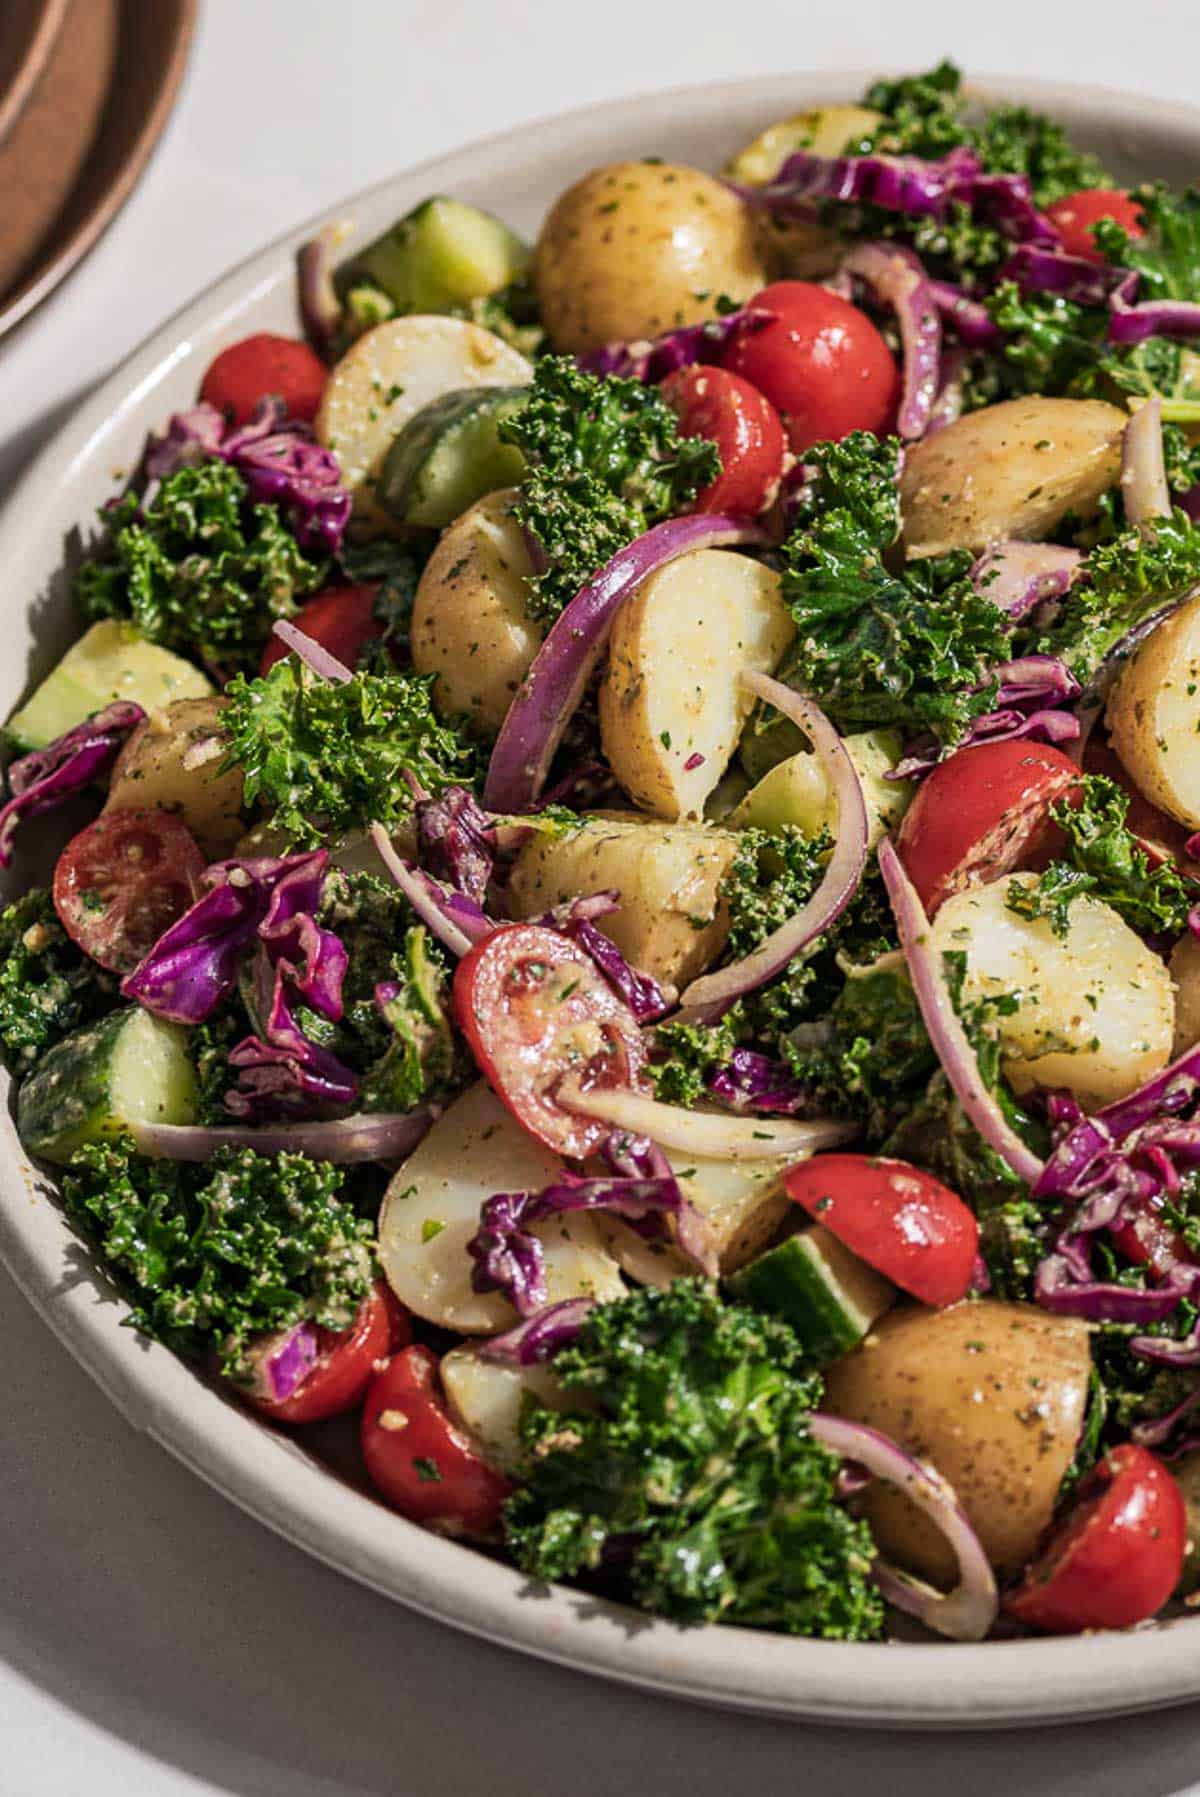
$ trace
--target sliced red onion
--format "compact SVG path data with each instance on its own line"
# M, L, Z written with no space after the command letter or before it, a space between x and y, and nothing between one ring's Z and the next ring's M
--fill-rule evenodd
M878 854L879 866L889 894L901 944L924 1023L948 1081L973 1126L1018 1177L1032 1186L1042 1173L1042 1163L1013 1130L981 1077L976 1057L954 1008L940 963L929 946L930 924L918 895L889 839L882 841Z
M555 1095L564 1109L603 1121L634 1136L643 1136L663 1148L725 1160L750 1160L789 1156L804 1157L852 1139L857 1132L856 1123L827 1119L800 1121L710 1113L668 1105L626 1088L604 1088L586 1091L571 1082L563 1082Z
M928 426L939 381L942 333L940 313L926 273L917 255L901 246L873 242L856 245L843 259L840 271L864 282L880 302L888 306L896 315L903 351L903 382L896 427L900 436L911 441L923 436Z
M957 1559L960 1581L946 1594L880 1557L875 1563L872 1573L885 1599L939 1634L958 1641L983 1641L998 1615L998 1595L994 1574L976 1533L949 1482L940 1473L910 1456L885 1434L866 1425L815 1411L809 1419L809 1432L829 1450L901 1491L939 1530Z
M1150 300L1140 303L1132 303L1132 294L1136 291L1138 276L1131 274L1110 294L1109 342L1125 346L1140 343L1149 337L1158 335L1187 340L1200 336L1200 304L1176 300Z
M967 294L963 289L945 281L931 280L930 285L933 298L941 314L944 326L954 331L966 348L995 349L1002 346L1006 335L991 317L983 303Z
M454 954L461 957L478 941L497 927L474 901L407 862L398 855L385 828L373 823L369 832L380 856L396 884L404 893L414 910L438 940Z
M1172 1276L1154 1288L1140 1288L1092 1280L1082 1281L1076 1278L1077 1269L1064 1254L1055 1253L1045 1257L1038 1266L1035 1277L1034 1296L1039 1306L1055 1313L1082 1318L1092 1322L1145 1325L1167 1318L1190 1290L1193 1282L1190 1278ZM1171 1343L1139 1337L1134 1339L1134 1345L1143 1340L1152 1341L1156 1346L1169 1347Z
M1136 1424L1130 1429L1130 1438L1142 1446L1152 1448L1161 1446L1174 1431L1179 1422L1200 1403L1200 1383L1193 1391L1161 1417ZM1159 1338L1144 1338L1156 1342ZM1196 1351L1200 1359L1200 1348Z
M321 354L327 354L340 323L342 310L333 282L334 251L349 229L345 221L333 221L323 227L316 237L303 243L297 254L298 297L301 316L307 335Z
M278 619L273 626L273 632L318 677L332 683L343 684L353 680L353 673L347 666L322 647L318 642L287 619Z
M1142 525L1159 518L1169 518L1173 509L1166 475L1162 434L1162 400L1156 395L1133 414L1123 433L1120 483L1127 518L1131 524Z
M1081 570L1083 557L1079 550L1050 544L1004 541L996 544L977 560L970 571L970 578L981 594L1004 611L1016 622L1044 601L1064 596Z
M730 515L702 514L666 520L618 552L578 593L555 621L508 710L492 752L483 799L488 809L517 814L534 808L565 728L584 694L593 669L606 644L617 610L651 572L694 550L732 544L763 545L767 539L762 528Z
M936 433L955 421L962 413L965 402L965 381L967 366L967 352L961 345L945 348L942 356L938 390L935 395L925 433L927 437Z
M583 1297L564 1300L545 1308L504 1333L483 1342L478 1351L481 1359L521 1366L541 1364L551 1359L574 1340L585 1318L595 1304L595 1299Z
M306 1320L262 1339L251 1348L249 1355L253 1370L250 1388L253 1394L269 1403L283 1401L292 1395L314 1367L320 1352L319 1336L315 1325Z
M198 1126L137 1123L129 1126L138 1149L149 1156L177 1161L206 1162L221 1147L248 1148L265 1155L292 1151L338 1165L402 1160L417 1145L439 1113L436 1106L426 1106L405 1114L359 1113L338 1119L317 1121L285 1121L257 1126Z
M869 825L859 777L839 734L816 704L773 679L752 670L742 670L742 684L797 725L808 738L826 776L837 807L837 839L820 884L804 907L771 935L749 956L697 979L682 993L682 1013L712 1021L740 996L759 987L780 973L806 945L824 933L843 911L857 889L866 860Z

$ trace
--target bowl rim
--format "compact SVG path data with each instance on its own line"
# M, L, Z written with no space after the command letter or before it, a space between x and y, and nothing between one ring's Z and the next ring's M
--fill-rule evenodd
M80 1248L38 1171L27 1161L8 1120L11 1153L0 1167L0 1258L43 1319L127 1419L240 1507L313 1556L412 1609L501 1645L627 1684L737 1710L859 1726L978 1728L1072 1720L1181 1703L1200 1695L1196 1623L1182 1618L1124 1634L985 1643L826 1643L725 1626L687 1630L564 1587L534 1586L507 1564L411 1525L331 1473L290 1440L202 1381L166 1349L121 1326L127 1309ZM28 592L20 575L67 519L78 525L88 507L82 494L112 463L119 441L162 417L154 407L163 386L196 363L225 327L291 282L295 249L318 228L348 212L382 212L397 189L428 178L467 185L481 160L545 169L554 154L641 118L668 141L673 124L721 105L742 105L789 93L792 107L833 101L878 76L878 70L850 67L677 86L539 118L413 165L345 199L251 255L179 309L119 365L33 459L0 512L0 564L15 571L12 591ZM969 83L971 93L1024 101L1107 134L1152 126L1156 136L1174 135L1200 155L1200 110L1117 89L998 75Z

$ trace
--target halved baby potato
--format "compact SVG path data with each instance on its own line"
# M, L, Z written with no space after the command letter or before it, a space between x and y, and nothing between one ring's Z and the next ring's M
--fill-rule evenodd
M1176 1058L1200 1041L1200 940L1189 931L1177 943L1170 958L1169 969L1176 986L1174 1038L1172 1048L1172 1058Z
M487 1460L504 1472L513 1472L521 1460L520 1419L528 1399L550 1409L582 1408L579 1394L568 1394L547 1365L518 1366L485 1359L474 1345L462 1345L451 1350L440 1362L441 1383L452 1415L478 1442Z
M722 1275L732 1273L764 1250L794 1207L781 1186L782 1173L795 1163L795 1156L753 1161L718 1160L678 1150L665 1151L679 1180L682 1193L706 1224ZM659 1286L695 1273L695 1267L672 1244L646 1239L621 1219L598 1218L608 1249L617 1258L625 1272L638 1283Z
M158 808L178 815L211 861L231 853L243 834L244 779L240 768L224 766L228 745L223 726L224 698L184 698L149 712L127 739L114 766L105 810Z
M907 450L900 486L905 546L910 557L925 557L956 549L980 550L1001 539L1044 539L1067 512L1088 516L1120 474L1121 437L1129 417L1116 407L1101 401L1027 397L996 404L968 414Z
M736 750L740 732L756 700L738 679L742 669L771 673L794 636L794 622L780 596L780 576L759 563L729 550L705 549L682 556L653 573L617 613L598 699L603 752L624 790L643 808L668 821L699 818Z
M1200 599L1198 595L1170 615L1144 640L1120 674L1108 702L1106 717L1112 747L1141 793L1164 812L1193 829L1200 827Z
M1165 964L1108 905L1086 894L1071 903L1067 935L1056 935L1048 919L1023 917L1009 907L1008 898L1037 884L1035 874L1014 874L958 893L942 904L931 927L931 944L937 953L960 951L966 955L965 997L968 1001L1013 994L1019 1001L1015 1013L996 1019L1006 1075L1019 1093L1037 1086L1069 1089L1087 1106L1101 1106L1129 1094L1169 1062L1176 1018L1173 984Z
M518 493L510 487L482 498L444 532L422 574L414 600L411 628L411 656L417 673L434 674L433 703L443 717L466 717L485 734L496 733L535 656L544 632L528 612L528 577L534 571L524 535L512 512Z
M469 1087L443 1114L392 1179L380 1210L378 1256L383 1271L400 1302L422 1319L463 1334L493 1334L514 1324L518 1317L507 1299L498 1293L475 1293L471 1281L474 1266L466 1245L478 1229L481 1204L498 1191L538 1190L563 1175L562 1162L520 1127L485 1082ZM625 1289L616 1261L606 1252L594 1218L585 1213L569 1213L531 1226L542 1244L549 1303L585 1296L601 1300L621 1296Z
M726 175L745 186L762 186L775 178L788 157L802 148L822 157L835 157L849 152L850 146L881 123L882 114L856 104L836 104L774 122L739 152L726 166ZM764 209L754 215L761 248L772 276L815 279L834 270L843 244L839 235L812 215L773 213Z

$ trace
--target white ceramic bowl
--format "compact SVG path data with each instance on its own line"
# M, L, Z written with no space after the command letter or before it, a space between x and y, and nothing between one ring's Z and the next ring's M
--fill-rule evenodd
M34 1306L126 1417L251 1514L327 1563L417 1610L495 1641L604 1676L714 1704L798 1718L897 1726L977 1727L1077 1718L1176 1703L1200 1695L1200 1621L1183 1620L1129 1634L984 1644L825 1644L729 1628L683 1630L563 1588L532 1588L519 1573L471 1550L419 1530L336 1478L294 1442L267 1429L194 1376L168 1352L121 1326L125 1308L89 1266L4 1116L8 1152L0 1171L0 1254ZM225 277L165 325L96 393L31 466L0 519L5 653L0 677L0 715L6 715L32 676L43 673L72 636L65 572L100 505L139 456L146 432L193 398L200 374L217 348L255 329L298 330L292 256L307 231L281 240ZM858 93L872 75L776 76L613 103L529 126L422 166L349 201L335 216L351 216L363 242L431 191L451 192L492 209L530 235L558 190L598 161L657 153L712 169L774 117ZM1059 117L1083 143L1101 150L1123 176L1158 174L1181 184L1200 166L1200 113L1115 93L1015 80L990 82L989 94L1028 102Z

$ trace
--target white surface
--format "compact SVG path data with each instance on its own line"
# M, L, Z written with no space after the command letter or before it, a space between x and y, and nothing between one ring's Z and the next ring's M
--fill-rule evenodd
M1194 1713L1015 1740L883 1741L724 1719L612 1690L481 1647L407 1616L316 1567L223 1504L122 1423L5 1284L0 1294L10 1373L0 1405L0 1652L12 1668L0 1675L0 1791L293 1793L495 1791L503 1780L537 1792L714 1791L734 1778L760 1790L926 1789L941 1777L975 1793L1011 1788L1016 1755L1027 1791L1182 1793L1196 1764ZM81 274L0 353L6 441L0 444L0 482L88 385L214 272L293 222L390 169L530 116L624 91L807 62L815 66L870 59L913 66L948 49L980 71L1019 64L1023 39L1045 45L1047 9L1024 3L961 23L954 42L937 17L965 12L933 3L834 15L758 0L747 32L726 0L701 0L663 15L612 0L590 34L572 7L325 5L313 0L210 0L182 107L134 203ZM1127 25L1110 37L1081 6L1079 40L1042 53L1039 70L1188 98L1200 28L1182 4L1141 7L1135 41Z

